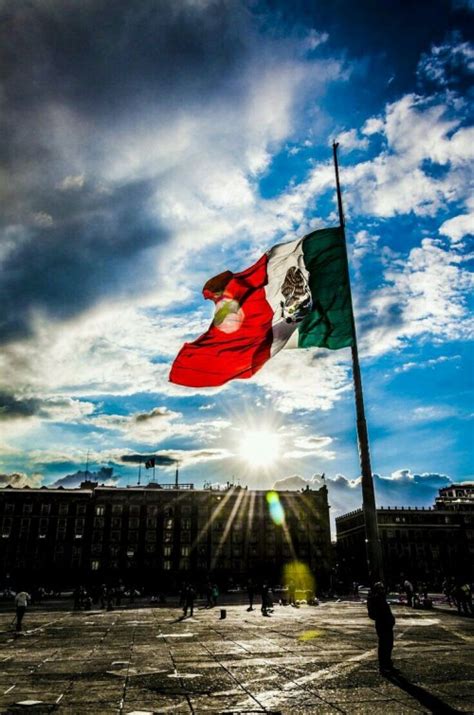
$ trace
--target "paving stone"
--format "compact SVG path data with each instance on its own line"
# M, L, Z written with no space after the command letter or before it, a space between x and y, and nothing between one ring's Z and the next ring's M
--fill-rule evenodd
M30 634L15 639L7 627L12 619L11 611L0 605L0 712L36 712L34 708L63 713L104 715L144 711L148 713L229 713L274 712L286 715L338 713L385 715L435 711L433 707L450 707L466 713L473 710L474 620L443 613L415 613L403 607L394 607L397 620L394 658L401 672L399 682L380 677L376 660L376 636L363 603L323 603L317 609L305 606L298 609L276 607L271 619L262 618L258 610L248 614L245 606L228 606L226 621L220 621L217 609L198 609L193 619L177 620L177 608L124 608L109 612L66 612L39 606L25 617ZM42 700L38 705L16 706L21 699Z

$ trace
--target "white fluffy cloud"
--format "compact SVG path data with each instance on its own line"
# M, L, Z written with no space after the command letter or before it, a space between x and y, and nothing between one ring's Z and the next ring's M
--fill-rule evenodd
M456 339L468 339L472 337L473 323L467 308L467 298L472 288L474 277L465 267L466 257L456 251L445 247L438 239L422 239L421 246L412 249L405 260L394 261L385 271L385 285L370 295L365 321L366 329L362 338L362 344L365 350L374 355L383 353L395 347L400 347L415 337L428 338L437 342Z

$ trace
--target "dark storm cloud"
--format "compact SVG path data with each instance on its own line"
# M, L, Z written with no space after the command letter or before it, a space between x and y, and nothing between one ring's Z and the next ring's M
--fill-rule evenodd
M150 274L146 250L165 238L165 231L151 221L146 211L147 185L142 182L118 189L112 198L108 197L100 206L92 205L86 216L72 216L56 226L31 229L29 237L15 246L4 260L0 288L0 302L4 309L0 322L0 338L7 339L22 336L28 331L28 321L31 309L41 310L55 318L68 318L102 298L112 295L125 295L149 285Z
M10 486L14 488L33 487L39 487L41 483L41 475L38 474L28 475L24 473L16 472L10 474L0 473L0 488L3 487Z
M0 255L3 259L0 275L0 338L2 342L27 335L36 312L58 319L69 318L113 294L121 296L150 288L153 277L147 250L164 245L170 234L149 203L159 187L160 166L156 166L154 176L144 178L133 168L104 188L101 175L117 151L127 156L127 140L155 127L172 127L184 111L192 113L192 106L208 107L213 98L228 95L238 102L243 67L248 60L248 43L255 42L248 16L238 3L215 2L201 3L142 0L131 3L121 0L85 0L75 3L12 0L2 5L0 16L0 95L3 103L0 118L0 172L9 178L1 187Z
M30 417L38 413L42 404L40 400L33 398L27 398L23 399L15 397L15 395L0 391L0 420L6 420L10 419Z
M75 488L80 486L82 482L87 481L97 482L100 484L106 483L110 485L117 482L118 478L113 476L113 468L103 467L96 472L86 471L79 470L75 473L67 475L58 479L49 486L56 488L60 486L67 488Z
M121 456L122 462L138 464L140 463L144 464L148 460L155 459L155 466L170 466L179 464L179 460L175 458L165 455L153 454L149 455L131 454Z

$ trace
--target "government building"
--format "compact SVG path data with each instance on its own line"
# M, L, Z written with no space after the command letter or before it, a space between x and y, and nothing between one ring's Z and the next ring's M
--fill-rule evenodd
M377 509L377 520L382 548L384 571L386 582L394 586L405 578L441 585L445 576L470 580L474 579L474 483L461 483L440 489L433 507L384 507ZM336 518L338 571L342 580L346 582L356 581L366 584L368 578L363 510L359 509Z
M0 582L0 587L32 584L48 587L73 587L79 583L113 583L119 581L162 591L173 590L183 579L201 583L210 578L224 588L230 585L245 585L249 577L258 582L268 578L272 584L282 583L282 570L287 563L304 562L315 578L318 590L327 589L331 567L331 548L327 489L277 492L254 491L230 485L225 489L194 489L192 484L123 487L103 486L86 480L79 488L13 488L9 486L0 489Z

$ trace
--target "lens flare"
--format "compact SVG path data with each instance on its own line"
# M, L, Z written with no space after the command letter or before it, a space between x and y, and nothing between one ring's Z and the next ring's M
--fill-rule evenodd
M285 520L285 513L282 505L280 501L278 493L274 491L269 491L266 496L267 501L271 518L276 525L282 525Z
M307 564L299 561L292 561L284 566L283 573L283 583L286 584L292 583L297 593L296 595L297 599L301 597L306 599L314 595L315 585L315 580ZM298 595L298 591L301 592L301 596Z

